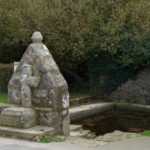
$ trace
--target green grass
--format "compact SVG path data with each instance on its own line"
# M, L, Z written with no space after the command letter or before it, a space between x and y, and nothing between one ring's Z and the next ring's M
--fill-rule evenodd
M55 142L63 142L65 140L63 138L57 137L46 136L42 136L41 138L40 136L40 142L44 143Z
M7 94L2 92L0 92L0 103L7 103L8 99Z
M141 133L142 136L146 136L150 137L150 130L145 130L142 132Z

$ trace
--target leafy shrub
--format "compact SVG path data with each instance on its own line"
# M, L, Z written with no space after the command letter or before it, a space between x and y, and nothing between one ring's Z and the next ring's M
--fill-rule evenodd
M44 37L45 37L44 42L49 48L51 52L62 71L66 76L70 83L74 82L78 87L89 80L92 87L92 89L99 89L105 93L105 91L110 91L114 89L120 84L130 77L135 76L138 71L149 64L150 52L150 25L149 0L112 0L114 1L106 0L63 0L49 0L45 1L41 0L28 0L24 1L12 0L0 0L0 42L1 40L0 49L0 61L3 63L10 63L15 61L19 61L29 42L29 38L34 31L37 30L41 31Z
M103 5L95 5L93 10L98 10L97 17L93 21L93 23L90 28L90 31L85 34L85 46L88 51L88 67L91 85L97 89L101 92L101 94L110 92L123 82L127 80L128 78L135 77L138 71L143 68L147 65L149 65L150 51L150 23L148 20L150 19L149 10L149 4L148 0L141 1L129 0L110 1L106 0L105 2L101 0L100 3Z

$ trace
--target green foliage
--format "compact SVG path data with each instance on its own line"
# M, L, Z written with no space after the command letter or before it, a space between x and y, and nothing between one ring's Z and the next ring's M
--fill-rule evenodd
M146 28L150 26L150 20L148 0L140 1L130 0L132 1L124 0L118 1L113 1L109 3L106 1L101 5L96 5L99 9L99 16L104 16L95 19L91 27L90 32L85 34L85 46L88 51L88 68L92 87L96 87L96 89L100 90L102 94L106 92L110 92L114 89L120 84L126 80L130 77L135 77L136 73L145 66L149 64L150 52L150 30Z
M82 42L82 38L81 36L84 31L87 27L84 25L85 23L81 16L83 9L78 8L78 4L76 4L72 1L66 0L63 2L59 0L55 1L56 0L49 0L45 1L41 0L34 1L30 0L24 1L10 0L6 1L2 0L0 2L1 9L0 7L0 18L2 33L1 32L2 46L7 50L7 54L3 49L3 53L1 53L1 57L11 54L12 58L7 59L7 57L3 57L4 62L12 61L15 59L20 59L24 50L25 49L21 50L22 45L27 45L30 37L32 33L36 30L40 30L45 38L45 43L50 49L60 66L64 66L67 68L71 68L76 60L76 63L84 58L85 54ZM15 55L11 53L15 52ZM18 48L17 50L16 45ZM16 56L17 53L17 58Z
M44 42L49 48L56 61L70 83L75 80L76 85L81 85L87 82L88 78L90 79L90 83L95 87L95 83L100 83L100 88L102 91L113 90L116 86L130 77L135 75L140 69L149 64L150 52L150 25L149 0L103 0L50 0L42 1L44 0L28 0L24 1L12 0L0 0L0 57L1 62L8 63L19 60L29 42L29 38L34 31L37 30L41 31L44 37L45 37Z
M7 95L6 93L0 92L0 103L7 103L8 100Z
M63 138L55 137L46 136L42 136L41 138L40 136L40 142L44 143L55 142L63 142L65 140Z
M150 130L144 130L141 134L141 135L150 137Z
M0 91L5 91L6 93L7 89L8 83L13 73L13 66L10 64L0 64Z

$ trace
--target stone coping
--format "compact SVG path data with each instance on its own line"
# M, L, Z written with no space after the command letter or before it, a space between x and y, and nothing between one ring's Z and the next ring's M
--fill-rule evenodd
M70 108L70 117L71 121L76 121L76 120L92 116L97 114L100 113L108 111L113 111L111 112L118 110L122 110L135 111L146 112L150 113L150 105L135 104L131 103L117 103L111 102L113 103L98 103L86 105L81 106L73 108Z
M23 108L24 107L22 107L19 105L8 104L0 103L0 108L6 108L15 107L19 107ZM29 108L39 111L52 111L52 108L38 107L28 107ZM26 108L25 106L24 109L25 108Z
M34 137L38 136L49 135L53 136L54 134L54 129L50 127L42 126L35 126L31 128L25 129L21 129L9 127L0 126L0 135L6 137L11 137L15 138L24 139L33 140Z
M76 98L70 98L70 107L76 107L82 105L90 104L98 101L95 99L95 95L84 95Z
M114 104L112 103L98 103L94 104L84 105L76 107L70 109L70 115L71 121L72 121L83 118L91 116L99 113L102 112L110 110L113 110L114 106Z
M135 104L131 103L115 103L114 106L116 106L116 109L120 109L123 110L121 109L125 110L138 111L146 112L150 112L150 105Z
M0 107L15 107L13 106L17 107L17 105L10 104L0 103Z
M42 108L38 107L30 107L34 109L34 110L48 112L46 111L51 112L52 110L52 108L48 108L40 107Z
M73 121L87 117L98 114L99 113L105 112L107 111L124 110L135 111L146 112L150 113L150 105L135 104L131 103L118 103L111 102L107 103L97 103L85 105L75 107L71 108L70 108L69 112L70 110L70 117L71 121ZM52 111L52 109L50 108L45 108L35 107L31 107L34 109L38 111ZM1 104L0 102L0 107L13 107L15 106L16 108L16 105L6 104Z
M84 95L86 96L82 96L77 98L70 98L70 102L83 100L91 98L92 98L96 95Z

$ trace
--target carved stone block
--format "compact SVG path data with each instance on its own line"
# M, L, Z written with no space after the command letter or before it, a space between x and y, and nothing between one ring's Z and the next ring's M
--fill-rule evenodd
M34 126L36 122L36 118L34 110L27 108L12 107L10 108L6 108L1 112L0 117L0 125L2 126L6 126L18 128L28 128Z

